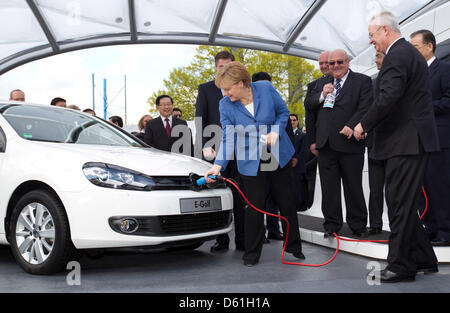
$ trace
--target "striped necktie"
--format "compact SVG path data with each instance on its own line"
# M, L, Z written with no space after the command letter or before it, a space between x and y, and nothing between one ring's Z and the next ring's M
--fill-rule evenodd
M337 79L336 82L336 88L335 86L336 92L336 97L335 95L336 99L338 97L340 93L342 88L341 85L341 79Z

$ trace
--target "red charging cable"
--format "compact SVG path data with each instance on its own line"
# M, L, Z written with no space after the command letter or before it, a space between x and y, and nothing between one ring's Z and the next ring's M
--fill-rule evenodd
M270 216L277 217L281 219L286 222L286 234L281 256L281 262L284 264L293 265L297 265L311 267L321 267L326 265L332 262L336 257L338 253L339 249L339 241L341 240L351 242L362 242L383 243L387 243L389 240L356 240L348 239L340 237L334 232L333 234L337 241L337 246L335 250L334 255L326 262L319 264L310 264L295 262L290 262L284 261L284 255L288 237L289 231L289 222L285 217L267 212L261 210L257 208L252 204L249 201L244 194L236 184L232 181L222 176L222 179L232 185L239 193L248 205L252 207L255 210L263 214ZM425 189L422 185L422 190L425 197L426 205L424 211L420 217L421 221L426 213L428 209L428 200Z

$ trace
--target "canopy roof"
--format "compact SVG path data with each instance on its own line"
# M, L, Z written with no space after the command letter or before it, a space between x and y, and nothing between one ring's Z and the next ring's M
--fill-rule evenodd
M400 23L405 23L447 1L437 0L241 0L1 0L0 5L0 74L30 61L65 52L94 47L122 44L171 43L188 44L200 44L241 47L289 54L316 60L321 51L332 48L344 48L353 59L368 48L367 25L370 17L383 10L388 10L394 13Z

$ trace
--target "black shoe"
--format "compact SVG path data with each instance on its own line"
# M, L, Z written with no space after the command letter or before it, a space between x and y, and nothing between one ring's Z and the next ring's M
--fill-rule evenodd
M278 232L269 232L267 236L268 239L278 240L283 241L284 239L284 237L282 233Z
M440 270L438 270L438 266L437 264L434 264L430 265L419 265L418 264L416 273L431 274L436 273Z
M393 272L386 269L379 271L380 279L381 283L392 283L399 282L414 281L415 279L415 275L410 275L398 274Z
M338 232L326 231L325 230L324 236L325 240L327 238L334 238L334 233L338 234L336 233Z
M305 258L304 254L300 251L292 253L294 257L296 257L298 259L305 260Z
M352 230L352 234L357 237L359 238L363 237L367 237L368 235L368 233L366 229L364 229L356 231Z
M216 242L210 249L211 252L214 253L225 252L229 249L227 244Z
M250 267L251 267L255 266L258 262L259 261L244 260L244 262L243 262L245 266Z
M380 227L369 227L367 230L367 235L374 235L382 233L382 228Z

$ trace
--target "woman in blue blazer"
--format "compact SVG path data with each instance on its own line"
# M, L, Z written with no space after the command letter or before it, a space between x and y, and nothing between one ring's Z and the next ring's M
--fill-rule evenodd
M226 167L234 152L246 195L250 202L259 209L263 209L265 204L266 180L270 179L272 195L282 214L289 221L290 230L285 251L293 254L296 258L304 259L301 249L301 243L294 197L292 189L291 160L295 151L291 141L285 130L289 115L289 110L280 95L268 81L259 81L251 84L250 74L241 62L231 62L219 71L216 77L216 85L223 90L224 97L220 102L220 119L223 130L223 140L212 168L205 173L206 182L212 182L208 175L219 175ZM248 207L245 217L245 252L243 258L245 265L252 266L258 263L261 254L265 232L264 215ZM286 235L286 226L283 221L283 230Z

